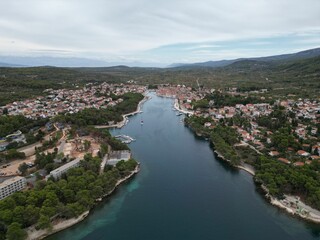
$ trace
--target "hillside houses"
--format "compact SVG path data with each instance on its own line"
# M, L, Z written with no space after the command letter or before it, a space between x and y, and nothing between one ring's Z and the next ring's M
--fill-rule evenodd
M2 109L6 108L9 115L17 115L21 114L29 118L43 118L52 117L60 113L69 113L71 114L76 113L86 108L98 108L96 109L112 107L123 101L121 98L114 100L109 96L112 94L116 96L120 96L129 92L135 92L142 93L146 91L146 87L134 85L123 85L119 86L111 84L104 83L94 86L90 85L83 88L74 90L66 89L61 89L55 90L49 89L45 91L48 95L27 100L10 103L2 107Z

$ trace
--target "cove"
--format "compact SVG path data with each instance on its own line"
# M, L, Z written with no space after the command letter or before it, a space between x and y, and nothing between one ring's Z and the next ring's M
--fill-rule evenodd
M48 239L64 239L73 240L77 239L140 240L193 240L197 239L238 240L261 240L278 239L285 240L290 239L299 240L320 239L320 227L315 224L305 222L291 216L268 203L253 182L252 176L241 170L233 169L225 163L215 158L209 142L198 138L180 121L182 116L178 117L172 109L173 99L157 97L154 93L148 93L152 98L142 106L143 113L133 116L125 127L111 131L113 135L126 134L138 140L129 144L134 156L141 164L141 172L127 183L121 186L106 200L93 209L88 217L82 222L68 229L47 238ZM144 125L140 124L143 119Z

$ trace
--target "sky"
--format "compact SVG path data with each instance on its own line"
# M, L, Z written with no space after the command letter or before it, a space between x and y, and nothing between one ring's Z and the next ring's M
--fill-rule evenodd
M126 64L143 63L156 66L163 66L173 63L186 63L247 57L267 56L293 52L320 47L320 0L188 0L30 0L0 0L0 61L2 56L33 56L70 57L85 58Z

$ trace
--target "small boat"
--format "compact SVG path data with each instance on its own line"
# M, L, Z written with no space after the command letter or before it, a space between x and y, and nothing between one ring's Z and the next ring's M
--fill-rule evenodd
M178 116L179 116L183 114L184 113L179 112L175 115Z
M142 121L144 120L141 120L141 124L142 126L144 122Z

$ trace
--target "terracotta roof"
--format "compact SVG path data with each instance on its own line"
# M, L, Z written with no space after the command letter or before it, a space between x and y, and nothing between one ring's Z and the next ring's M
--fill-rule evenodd
M304 166L304 162L296 162L292 165L297 166Z
M278 158L278 160L286 164L290 164L290 161L288 159L284 158Z

